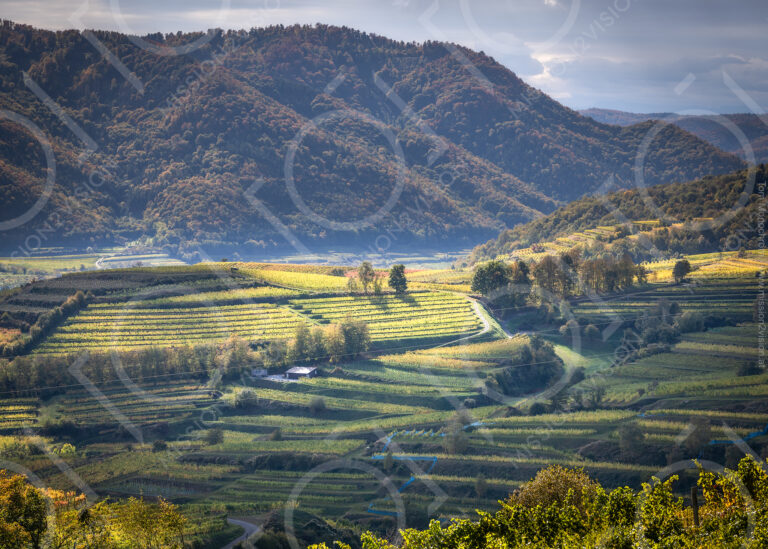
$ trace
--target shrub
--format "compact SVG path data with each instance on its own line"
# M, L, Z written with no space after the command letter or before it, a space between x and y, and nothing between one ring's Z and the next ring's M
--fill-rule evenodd
M327 410L325 400L321 397L314 397L309 404L309 408L312 414L318 414Z
M593 324L588 324L584 329L584 334L585 338L595 340L600 338L600 332L598 328Z
M205 443L211 446L219 444L223 442L224 438L224 431L220 428L212 428L207 431L205 437Z
M577 321L573 319L570 319L558 329L561 336L567 336L572 333L579 333L579 325Z
M745 376L758 375L762 373L763 369L760 368L756 362L744 362L738 367L737 375L741 377Z
M558 465L554 465L539 471L535 478L525 483L510 496L509 503L519 504L525 507L534 508L539 505L543 507L572 505L579 510L582 514L586 514L588 509L604 492L598 483L590 478L588 474L582 469L570 469Z
M701 313L693 311L686 311L677 319L677 326L681 333L696 332L704 331L705 323L703 315Z
M255 390L246 388L238 392L235 397L235 407L240 408L248 408L256 406L258 403L258 397Z

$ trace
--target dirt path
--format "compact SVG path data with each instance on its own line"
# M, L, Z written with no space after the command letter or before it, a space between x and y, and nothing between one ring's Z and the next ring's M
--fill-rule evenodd
M242 527L245 531L242 535L226 545L221 548L223 549L232 549L240 543L245 541L260 530L260 526L252 523L247 522L242 520L227 518L227 522L230 524Z

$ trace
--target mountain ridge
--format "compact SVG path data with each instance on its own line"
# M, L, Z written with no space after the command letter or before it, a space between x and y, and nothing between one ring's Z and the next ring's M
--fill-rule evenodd
M322 25L263 28L244 32L217 32L206 45L188 56L163 57L139 48L124 34L98 31L94 33L145 86L141 95L76 31L45 31L5 21L0 27L0 62L6 75L0 79L0 107L28 117L52 137L57 161L57 180L49 202L31 224L3 233L5 243L18 241L58 214L57 242L101 245L138 240L184 255L200 247L217 250L247 246L254 252L290 247L281 233L247 198L248 189L259 188L254 198L300 239L310 239L315 246L357 245L388 231L400 230L399 244L469 245L519 223L528 221L586 193L596 192L609 176L620 186L630 186L635 153L651 126L609 127L582 116L524 83L517 75L488 56L463 48L459 49L488 79L486 83L474 79L452 53L457 50L437 42L403 43L349 29ZM741 166L741 161L672 126L651 143L644 177L652 184L730 171ZM0 150L2 220L31 205L43 189L43 160L32 136L6 120ZM25 85L24 73L51 97L99 146L81 163L83 145ZM332 223L319 223L302 212L286 190L285 164L294 149L292 171L297 193L311 211ZM399 191L394 207L375 226L362 224ZM162 45L184 43L191 35L147 36ZM356 230L335 230L333 221L354 225ZM95 173L102 175L101 185L87 185ZM209 75L200 72L207 62L215 65Z
M736 155L745 160L749 160L745 142L750 144L756 164L768 162L768 115L759 116L751 113L740 113L716 115L683 115L669 112L663 113L634 113L609 109L591 108L578 111L583 115L588 116L599 122L621 126L637 124L653 120L662 120L667 121L725 151Z

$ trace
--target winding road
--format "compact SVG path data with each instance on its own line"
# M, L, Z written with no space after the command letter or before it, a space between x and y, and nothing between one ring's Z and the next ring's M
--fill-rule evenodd
M221 548L224 549L233 549L239 544L249 539L249 538L260 530L260 526L252 523L247 522L242 520L227 518L227 522L232 525L240 526L245 530L242 535Z

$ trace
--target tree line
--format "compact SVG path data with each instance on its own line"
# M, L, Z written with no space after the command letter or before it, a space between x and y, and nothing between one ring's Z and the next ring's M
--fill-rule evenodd
M535 301L537 291L561 298L590 293L612 292L629 288L636 283L641 284L647 281L647 272L643 266L636 264L627 253L618 258L610 255L584 259L579 248L574 248L557 256L547 254L537 262L529 264L519 259L510 264L497 260L490 261L477 267L474 272L471 284L471 289L491 298L495 303L499 297L512 305L518 306Z
M342 322L325 326L316 326L311 329L304 324L298 325L292 337L287 340L275 340L268 343L264 349L258 353L258 357L266 368L279 370L289 366L312 364L324 362L338 363L353 360L369 349L371 340L367 323L347 317Z

